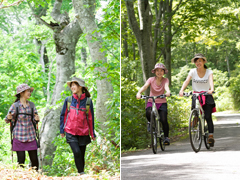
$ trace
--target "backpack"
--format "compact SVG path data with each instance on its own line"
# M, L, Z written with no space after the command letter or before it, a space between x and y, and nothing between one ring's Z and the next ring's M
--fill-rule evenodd
M82 110L80 111L85 111L86 113L87 121L89 129L90 130L89 122L88 119L88 115L90 107L91 98L89 97L87 97L86 104L86 110ZM68 113L69 113L71 104L72 102L72 96L68 96L67 105L68 112L67 110ZM67 116L66 121L63 129L64 129L67 123L68 118L68 114Z
M22 115L20 114L31 116L31 120L35 130L37 143L38 147L39 148L40 148L39 135L38 130L38 126L36 122L35 124L33 120L34 116L34 107L35 107L34 103L29 101L30 106L31 110L31 114L25 113L19 113L19 102L20 101L14 103L14 105L15 112L16 112L13 117L14 117L15 121L16 122L11 121L11 135L13 132L13 130L17 123L17 121L18 115ZM11 144L13 140L11 138Z

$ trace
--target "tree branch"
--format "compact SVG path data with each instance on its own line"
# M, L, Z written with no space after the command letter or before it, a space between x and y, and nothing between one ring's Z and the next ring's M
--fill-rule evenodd
M55 30L57 26L58 27L60 26L58 25L55 23L55 24L51 22L50 23L49 25L46 21L34 14L34 17L37 19L49 28L53 30Z
M25 0L20 0L9 5L5 6L1 6L3 2L3 0L2 0L0 4L1 7L0 8L1 9L7 8L13 6L17 5L17 6L23 2Z
M125 1L126 3L128 18L130 27L133 31L136 36L135 36L138 42L141 41L137 38L139 37L138 34L140 34L139 26L136 18L135 15L133 3L132 1L127 1L129 0Z
M60 10L62 5L62 0L55 0L54 6L52 11L51 14L51 15L56 22L61 23L59 24L65 26L70 23L70 19L67 12L64 13L66 14L61 14Z

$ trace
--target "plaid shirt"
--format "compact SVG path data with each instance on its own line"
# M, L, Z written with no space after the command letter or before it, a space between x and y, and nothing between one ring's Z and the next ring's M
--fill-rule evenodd
M17 123L14 128L13 131L13 138L15 138L22 142L30 142L36 139L36 135L35 130L33 124L31 120L31 117L32 116L20 114L22 115L18 115ZM27 100L27 104L25 109L23 105L19 100L19 107L18 112L20 113L24 113L31 114L31 110L30 105ZM15 108L13 103L10 108L8 113L10 113L10 111L13 115L13 119L14 121ZM36 107L34 107L34 114L37 113ZM7 122L9 122L6 115L5 120Z

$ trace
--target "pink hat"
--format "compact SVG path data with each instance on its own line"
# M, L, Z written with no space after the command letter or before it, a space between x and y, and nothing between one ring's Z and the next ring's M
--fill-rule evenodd
M31 93L34 89L32 86L31 88L26 84L22 84L18 86L17 89L17 94L14 96L16 96L22 92L29 89L31 90Z
M164 70L166 72L163 74L167 74L168 72L168 71L165 66L165 65L161 63L157 63L154 68L155 69L151 69L153 70L150 72L155 73L155 70L158 68L160 68Z

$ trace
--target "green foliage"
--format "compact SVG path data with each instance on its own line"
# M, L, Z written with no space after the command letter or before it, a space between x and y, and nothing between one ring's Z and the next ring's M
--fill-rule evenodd
M238 110L240 109L240 75L236 76L238 77L232 77L230 80L230 91L232 95L234 106L235 109Z
M106 171L110 176L114 175L119 174L120 164L120 154L112 144L104 138L102 138L104 134L98 133L97 139L89 144L86 149L85 158L85 167L84 169L87 174L96 174L100 175ZM77 170L76 168L72 151L69 145L66 141L66 139L59 136L57 136L52 143L57 147L56 151L54 153L54 157L52 166L43 166L44 170L47 171L47 176L68 176L77 175ZM45 158L51 158L50 156Z
M138 91L139 87L137 87L136 82L129 81L128 79L122 77L121 80L121 148L126 150L132 148L136 147L137 149L142 148L146 148L149 142L149 137L150 137L146 129L147 127L147 121L145 117L145 113L144 100L137 100L136 98L136 94Z
M182 133L184 127L188 127L188 122L189 116L191 109L191 105L192 101L191 98L182 98L178 96L174 95L170 96L172 97L167 98L168 110L168 118L170 134L170 138L176 135L178 135Z

